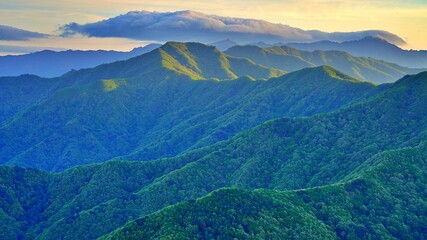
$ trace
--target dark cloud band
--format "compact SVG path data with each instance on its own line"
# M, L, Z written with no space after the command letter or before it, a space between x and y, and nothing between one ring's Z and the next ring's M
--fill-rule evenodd
M0 25L0 40L11 41L25 41L34 38L45 38L50 36L48 35L35 32L28 31L8 26L2 25Z

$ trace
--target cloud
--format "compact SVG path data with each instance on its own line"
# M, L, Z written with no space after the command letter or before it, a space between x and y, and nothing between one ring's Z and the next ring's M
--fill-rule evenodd
M243 43L258 41L263 41L271 43L278 42L308 42L322 40L342 41L359 39L370 36L374 37L378 37L398 45L405 44L405 41L397 35L381 30L375 30L352 32L333 32L331 33L313 30L308 31L282 24L276 24L261 20L215 16L192 11L164 12L133 11L122 15L97 22L85 24L70 23L61 27L60 30L63 36L69 36L77 34L82 34L91 37L116 37L143 40L160 41L193 41L208 42L219 41L227 38Z
M33 32L20 29L8 26L2 25L0 25L0 40L11 41L26 41L35 38L45 38L49 37L49 35L36 32Z

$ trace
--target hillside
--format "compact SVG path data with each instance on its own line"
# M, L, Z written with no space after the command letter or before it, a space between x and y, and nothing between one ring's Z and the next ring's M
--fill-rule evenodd
M151 51L161 45L159 44L149 44L147 46L136 48L128 52L110 51L101 50L95 51L79 51L81 50L55 51L45 50L28 54L13 56L0 56L0 76L18 76L24 74L31 74L43 77L58 77L72 70L78 70L84 68L91 68L98 65L127 59L138 56Z
M421 213L425 211L424 189L426 184L425 177L425 149L427 137L427 71L420 74L406 77L392 84L390 88L367 100L334 112L307 117L284 118L268 121L256 127L238 134L229 140L182 154L176 157L143 162L110 161L105 163L76 167L60 173L48 173L17 167L0 167L0 182L2 211L1 219L8 227L1 237L8 238L13 237L51 239L92 239L104 235L130 221L146 215L140 220L125 227L126 231L119 230L112 236L144 236L151 233L150 227L162 229L156 233L159 237L184 236L218 236L218 230L232 236L262 236L268 232L281 236L296 236L306 229L307 237L315 235L325 238L348 238L364 236L368 238L393 237L419 239L424 237L424 219ZM193 200L225 187L235 187L248 190L219 190L199 200ZM266 190L247 191L259 188L277 190L285 192L273 192ZM186 201L190 202L170 207L166 206ZM219 220L224 224L211 225Z
M425 196L422 192L427 186L426 163L426 144L421 147L412 149L388 151L374 157L358 171L352 175L351 179L334 184L310 189L288 191L220 189L202 198L178 204L134 221L100 239L242 239L380 239L384 238L399 239L424 239L425 233Z
M273 118L288 116L308 116L318 113L331 111L367 98L388 88L358 81L329 67L306 69L266 81L254 81L247 77L229 81L193 81L188 76L213 76L214 72L204 71L200 74L195 69L204 69L203 61L198 59L196 54L190 59L197 59L191 67L180 68L167 72L155 62L150 65L154 72L157 67L167 75L154 76L141 74L129 79L113 79L94 81L90 76L106 68L121 77L147 68L141 68L125 72L125 68L116 68L124 72L113 71L115 66L101 66L92 70L83 70L88 72L89 77L82 76L80 82L93 81L86 85L61 90L45 100L31 107L0 128L0 163L29 167L51 171L60 171L76 165L106 161L112 158L143 160L174 156L185 151L205 146L228 139L237 133ZM131 59L130 62L120 62L115 64L127 66L139 59ZM226 76L230 71L219 71L218 75ZM187 76L179 72L194 71ZM180 65L168 65L171 69ZM169 53L174 51L165 48Z
M326 51L333 50L344 51L356 56L369 57L389 62L398 64L402 66L416 68L427 68L427 50L405 50L380 38L368 37L359 40L345 41L340 43L331 41L321 41L310 43L288 43L287 46L307 51L311 51L322 50Z
M321 51L317 50L313 52L303 51L288 47L282 46L263 48L255 46L236 46L227 50L226 53L232 56L248 58L259 64L284 70L289 72L299 70L303 68L324 65L329 65L355 78L367 81L378 83L393 82L405 75L418 73L426 69L419 69L403 67L395 64L382 61L371 58L357 57L351 55L345 52L335 51Z

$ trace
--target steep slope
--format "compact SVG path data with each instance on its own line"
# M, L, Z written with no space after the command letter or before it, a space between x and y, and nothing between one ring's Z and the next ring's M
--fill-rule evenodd
M287 46L307 51L311 51L322 50L326 51L333 50L345 51L355 56L370 57L401 65L402 66L416 68L427 68L427 50L405 50L380 38L368 37L358 40L340 42L322 41L310 43L288 43Z
M140 77L129 79L114 79L98 81L79 87L63 89L44 101L33 106L0 129L0 148L1 163L5 164L32 167L52 171L60 171L75 165L99 162L122 156L126 159L146 160L174 156L189 149L206 146L229 138L235 134L269 119L286 116L307 116L322 112L331 111L369 97L383 90L388 86L377 87L373 84L360 82L329 67L322 67L303 70L266 81L253 81L248 78L242 78L232 81L192 81L186 74L176 74L183 69L166 71L160 67L157 73L163 72L163 76L140 75ZM184 70L197 69L193 66ZM200 70L205 67L199 64ZM26 139L18 137L25 135Z
M146 162L111 161L106 163L75 167L61 173L45 173L17 167L0 167L0 203L4 206L1 220L8 223L8 230L0 233L40 239L91 239L104 235L129 221L176 203L191 200L187 203L163 210L130 225L130 234L135 230L147 234L151 233L147 226L158 226L160 237L166 237L172 230L179 234L215 234L216 229L209 220L218 221L212 214L221 210L223 225L216 225L232 231L237 236L263 234L262 230L274 230L280 236L295 236L305 229L308 234L347 238L365 234L371 238L388 237L418 238L423 235L424 218L420 215L425 207L425 168L427 132L427 117L425 105L427 101L427 73L406 77L393 84L391 88L365 101L335 112L300 118L271 120L225 141L172 158ZM194 200L222 187L237 187L245 189L267 188L277 190L295 190L276 194L281 197L271 202L270 192L262 190L251 192L236 190L221 191L201 200ZM175 214L188 209L189 215L183 215L177 223ZM199 223L201 227L193 232L187 226ZM198 210L205 211L207 218L199 219ZM225 211L235 207L242 211ZM167 219L173 223L158 224ZM310 231L303 226L310 222ZM277 212L277 207L287 212ZM211 206L219 206L213 211Z
M160 47L160 44L149 44L147 46L136 48L129 52L107 51L102 50L94 51L76 51L70 50L57 52L48 50L27 54L15 56L0 56L0 76L16 76L24 74L32 74L44 77L57 77L66 73L73 69L76 70L84 68L91 68L101 64L109 63L117 61L124 60L144 54L151 51L156 48Z
M365 164L362 171L355 173L350 180L322 187L302 190L278 192L266 190L249 191L234 189L221 189L199 199L175 205L132 222L101 239L240 239L381 239L385 238L410 239L422 239L426 237L423 212L427 211L424 190L427 186L427 163L426 144L418 148L390 151L380 154L369 160L369 165Z
M225 52L232 56L249 58L255 62L263 65L280 69L287 71L293 71L308 67L324 65L329 65L339 70L356 78L370 81L378 83L393 82L407 74L411 74L418 73L426 69L421 69L409 68L371 58L355 57L345 52L335 51L320 51L308 52L299 50L284 46L278 47L261 48L256 46L235 46Z

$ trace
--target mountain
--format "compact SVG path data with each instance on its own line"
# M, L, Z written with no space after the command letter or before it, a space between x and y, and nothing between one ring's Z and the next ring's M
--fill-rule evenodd
M64 51L56 51L46 50L28 54L13 56L0 56L0 76L16 76L24 74L32 74L44 77L56 77L64 74L74 69L91 68L101 64L124 60L144 54L160 46L159 44L149 44L147 46L136 48L129 52L107 51L102 50L94 51L76 51L72 50Z
M178 77L195 80L204 80L208 79L225 80L230 80L247 75L259 79L265 79L282 75L284 71L265 67L254 63L251 60L227 56L214 47L198 43L190 43L168 42L161 47L143 55L124 61L120 61L109 64L104 64L91 69L84 69L80 71L72 71L62 77L63 82L68 86L77 86L104 79L117 78L141 78L142 76L154 79L163 80L173 77Z
M333 112L304 117L274 119L240 133L228 140L174 157L145 162L114 161L71 168L61 173L49 173L31 169L4 166L0 167L0 201L1 205L0 220L5 227L0 238L49 239L92 239L102 236L132 220L139 219L112 233L111 238L142 238L146 236L162 238L179 237L215 237L229 238L234 237L251 238L273 235L272 239L293 236L309 238L313 235L323 239L350 238L385 238L422 239L425 235L425 206L427 122L427 72L405 77L368 99ZM323 72L331 72L331 68L323 68ZM240 189L220 189L225 187L231 187ZM298 72L302 76L310 72Z
M63 88L43 101L32 106L5 124L0 129L0 149L1 163L36 168L51 171L60 171L76 165L105 161L113 158L146 160L174 156L185 151L198 148L228 139L235 134L270 119L285 116L309 116L317 113L331 111L367 98L388 88L358 81L329 67L306 69L266 81L254 81L249 77L244 76L232 81L221 81L213 80L195 81L191 79L222 77L227 78L237 74L251 73L257 77L262 73L267 76L275 72L244 59L230 58L211 47L199 44L184 44L170 43L154 51L136 58L74 73L54 81L76 86ZM234 71L235 59L238 63L249 64L240 66ZM200 60L197 50L206 57ZM183 50L184 46L193 54ZM23 135L27 138L17 137ZM138 76L131 78L126 76Z
M317 50L313 52L303 51L288 47L282 46L263 48L256 46L236 46L227 50L226 53L232 56L248 58L259 64L266 66L284 70L289 72L299 70L303 68L324 65L329 65L351 76L362 80L371 81L377 83L393 82L407 74L412 74L421 72L427 69L419 69L409 68L371 58L357 57L351 55L345 52L337 51L321 51Z
M238 45L239 44L229 39L225 39L227 40L224 40L216 42L209 44L210 45L214 46L221 51L224 51L230 48Z
M288 43L287 46L307 51L324 50L335 50L344 51L356 56L369 57L382 60L389 62L398 64L402 66L416 68L427 68L427 50L405 50L380 38L368 37L361 39L341 42L325 41L321 41L310 43Z

